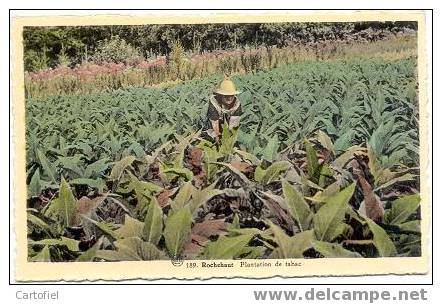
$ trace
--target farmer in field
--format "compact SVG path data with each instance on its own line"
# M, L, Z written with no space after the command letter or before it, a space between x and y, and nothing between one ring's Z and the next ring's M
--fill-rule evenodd
M207 115L207 119L206 134L211 138L218 142L221 134L224 122L228 124L230 130L237 130L239 127L240 117L242 113L241 105L237 97L240 91L236 90L235 84L229 78L225 78L214 90L214 94L210 97Z

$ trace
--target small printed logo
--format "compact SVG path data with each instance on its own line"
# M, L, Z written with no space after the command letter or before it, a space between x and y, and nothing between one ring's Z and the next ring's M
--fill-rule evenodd
M180 257L173 257L171 261L173 265L173 266L178 267L182 266L183 264L183 259Z

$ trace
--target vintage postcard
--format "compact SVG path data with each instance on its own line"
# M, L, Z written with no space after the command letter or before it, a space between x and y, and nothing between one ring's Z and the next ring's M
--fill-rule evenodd
M422 274L430 272L430 198L428 158L427 63L425 52L425 14L420 11L361 11L273 12L256 14L226 13L175 15L154 15L146 11L145 15L108 15L12 17L11 25L14 186L15 257L15 280L20 281L159 279L249 278L397 274Z

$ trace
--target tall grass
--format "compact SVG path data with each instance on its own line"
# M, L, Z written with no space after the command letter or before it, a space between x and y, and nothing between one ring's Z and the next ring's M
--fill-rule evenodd
M116 63L110 63L96 64L88 62L72 68L65 66L25 74L25 95L29 97L88 93L112 90L131 87L148 87L168 83L202 78L219 73L231 75L269 69L297 61L310 60L326 60L379 57L386 59L401 59L417 56L417 44L415 36L401 36L373 42L339 42L310 45L296 45L280 48L272 47L229 50L221 50L196 54L186 54L179 43L175 43L172 52L168 57L160 56L153 59L140 61L132 64Z

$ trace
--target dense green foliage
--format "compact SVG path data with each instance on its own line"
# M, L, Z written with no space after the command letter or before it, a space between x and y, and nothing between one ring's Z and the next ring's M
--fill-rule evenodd
M379 39L392 34L406 30L415 30L417 26L415 22L359 22L357 23L287 23L265 24L182 24L176 25L104 26L58 27L26 27L23 34L25 70L30 71L41 69L50 66L54 66L60 63L60 55L63 49L73 63L79 63L90 59L103 40L109 39L113 36L118 36L140 51L141 55L147 58L153 55L165 55L170 52L173 42L178 39L187 51L207 51L219 49L239 48L266 45L286 46L293 44L308 44L320 42L341 40L356 41L354 40L371 41Z
M100 261L172 259L290 258L416 256L421 255L419 179L418 174L418 123L415 59L393 60L361 60L303 61L274 69L235 76L234 81L243 92L240 97L244 112L239 131L229 131L225 125L219 144L202 140L198 131L204 124L209 96L221 76L185 82L181 85L145 89L137 88L85 95L72 95L26 99L26 127L28 190L28 247L30 261Z
M351 145L368 141L383 163L388 166L400 163L416 166L418 147L415 65L414 59L391 62L380 60L321 62L303 62L275 69L270 72L259 72L236 77L235 81L243 92L240 98L245 113L242 117L239 141L243 149L272 161L277 153L319 128L324 130L333 138L336 151L344 151ZM96 161L106 159L113 161L132 153L140 157L162 144L175 133L191 132L203 127L209 96L220 77L216 76L200 81L191 81L181 85L161 88L121 90L101 94L62 96L27 100L27 123L28 167L31 173L40 164L38 150L48 158L53 167L56 180L63 174L72 178L81 177L83 168ZM72 169L74 165L81 169Z
M346 152L336 155L330 137L319 131L315 137L295 145L277 161L267 164L251 154L234 148L236 134L225 128L219 146L200 139L196 133L167 142L148 156L141 158L128 156L115 163L106 181L110 191L82 196L78 187L73 191L70 185L62 178L57 197L50 200L45 207L28 209L29 260L34 261L113 261L175 259L301 258L420 256L420 198L416 191L416 176L407 170L392 171L381 166L369 147L353 146ZM405 186L411 187L398 196L395 192Z
M123 39L117 36L110 39L105 39L99 43L95 52L90 58L90 60L98 64L115 63L119 63L130 64L134 62L140 61L142 57L138 50L129 44Z

